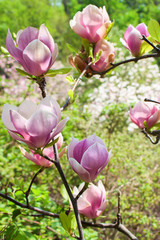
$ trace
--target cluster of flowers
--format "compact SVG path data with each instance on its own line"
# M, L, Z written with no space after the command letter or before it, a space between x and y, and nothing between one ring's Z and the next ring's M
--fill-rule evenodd
M88 40L89 44L93 46L93 55L94 59L99 53L100 55L99 59L93 63L87 73L91 73L94 71L98 73L101 73L108 69L114 61L116 56L116 52L114 48L113 44L106 40L108 34L112 27L113 23L111 23L110 18L104 6L103 9L90 4L85 8L84 8L82 12L77 12L76 14L70 22L70 25L74 32L83 38ZM138 57L142 54L141 49L142 39L142 35L148 38L149 33L145 24L141 22L135 29L131 24L127 29L124 35L124 39L125 40L121 39L122 44L130 51L133 56ZM89 53L85 52L85 47L80 51L82 52L74 57L69 57L70 62L73 66L81 71L84 69L90 60Z
M38 106L33 102L26 100L18 107L7 104L5 104L2 115L2 119L11 137L17 141L25 143L30 148L30 154L20 146L23 155L38 165L46 167L50 167L53 163L46 159L54 158L54 154L53 147L50 146L53 139L58 138L57 146L59 150L63 142L63 138L61 132L69 118L61 120L61 110L59 105L51 96L47 96L40 102ZM94 135L80 141L74 138L72 140L68 147L67 157L72 168L82 180L90 184L87 190L85 190L78 200L78 206L79 212L90 218L94 218L100 215L106 206L106 193L102 182L99 182L97 187L92 183L109 162L110 156L110 152L108 152L104 143L100 138ZM28 27L24 31L20 30L17 34L16 45L13 40L9 30L7 35L6 45L9 52L23 67L26 73L38 80L44 77L55 61L58 52L58 48L45 25L43 23L38 30L32 27ZM93 71L102 72L106 70L115 59L116 53L113 45L106 40L105 37L110 26L111 22L105 8L98 8L92 5L88 5L82 12L78 12L70 22L71 28L80 36L88 40L89 45L91 44L93 48L93 57L96 58L97 54L101 53L98 60L92 63L91 68ZM159 111L155 108L144 107L140 105L129 112L132 120L141 128L145 120L148 127L150 127L156 122L159 117ZM139 24L136 29L130 25L125 34L125 46L131 51L134 56L139 56L141 42L140 38L141 34L148 36L145 24ZM83 60L79 54L71 60L72 65L82 70L89 60L89 55L85 55L86 53L82 52L85 56ZM74 188L74 196L82 189L82 184L79 189ZM59 154L59 158L65 153L65 148ZM137 114L137 108L139 113L143 107L142 116Z
M133 123L134 123L141 129L145 128L147 131L149 130L157 124L160 120L160 107L156 107L153 103L147 103L147 104L143 102L140 102L136 104L133 109L131 107L129 114L130 114L130 118Z

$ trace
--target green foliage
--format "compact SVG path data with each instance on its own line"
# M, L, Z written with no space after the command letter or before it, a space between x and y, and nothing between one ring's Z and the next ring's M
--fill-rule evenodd
M155 40L160 43L160 26L158 22L156 20L152 19L151 19L148 25L148 30L150 34L153 38Z

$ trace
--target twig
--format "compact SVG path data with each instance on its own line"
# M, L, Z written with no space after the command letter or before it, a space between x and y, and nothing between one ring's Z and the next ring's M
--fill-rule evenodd
M24 204L16 200L5 194L1 193L0 192L0 197L1 197L8 200L12 202L16 205L21 207L22 208L23 208L35 211L41 213L42 215L51 216L49 217L59 218L59 214L56 214L43 210L36 207L32 207L34 206Z
M86 227L101 228L103 229L110 228L116 229L121 232L125 235L129 237L132 240L138 240L123 224L117 225L117 221L116 223L110 223L106 224L100 223L96 223L84 221L82 221L82 226ZM0 193L0 196L3 198L8 200L21 207L22 208L24 208L35 211L42 214L38 216L49 216L55 218L59 218L59 214L55 214L38 208L34 207L30 205L28 206L19 202L12 198L7 195Z
M74 84L73 88L72 89L73 93L74 92L81 79L85 74L92 63L91 61L89 64L88 62L88 64L82 72ZM62 107L61 106L61 111L63 111L70 103L70 97L68 97L66 101Z
M160 104L160 102L158 101L153 100L151 99L145 98L144 101L147 102L151 102L155 103Z
M120 202L121 198L120 200L121 196L121 192L119 190L118 193L118 206L117 219L117 223L118 227L122 222L122 219L120 211L121 207Z
M160 49L157 47L144 36L146 35L142 35L142 38L141 39L145 41L155 49L157 53L160 53Z
M160 135L158 135L156 136L156 140L154 142L153 139L149 136L149 134L146 132L145 128L142 129L141 131L150 141L152 144L157 144L159 142L159 139L160 139ZM155 134L154 133L155 131L151 132L152 135L155 136ZM160 134L160 133L159 134Z
M77 195L75 198L76 202L78 199L83 193L87 188L88 187L88 183L85 182L85 184L83 188L81 190Z
M29 199L28 199L31 189L32 185L34 182L38 174L42 172L45 168L46 167L41 167L38 171L34 176L32 179L28 189L25 193L26 200L28 207L29 205Z
M44 77L42 78L40 78L36 80L37 84L38 84L41 91L42 97L45 98L46 96L46 81Z
M103 75L105 74L111 70L117 67L118 66L131 62L135 62L135 63L139 61L140 60L149 58L153 57L157 58L155 57L160 57L160 52L158 53L147 54L139 57L137 57L128 59L114 64L112 62L112 67L111 67L105 71L100 73L101 74L99 75ZM99 72L94 72L93 70L93 75L98 74L99 74Z
M66 189L72 203L72 204L74 211L77 223L79 234L79 238L80 240L84 240L85 239L84 237L81 221L80 216L78 210L76 197L75 199L72 193L70 188L63 171L60 164L59 160L57 147L55 143L53 146L54 154L54 161L55 159L54 163L60 175Z

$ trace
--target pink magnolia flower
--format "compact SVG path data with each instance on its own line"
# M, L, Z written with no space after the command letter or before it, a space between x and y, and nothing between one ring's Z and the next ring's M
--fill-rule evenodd
M78 11L70 22L70 26L75 33L79 35L83 38L87 39L92 43L96 42L104 37L106 33L106 31L111 22L109 18L109 17L104 5L103 9L93 5L89 4L88 6L84 8L82 12Z
M52 139L62 131L65 125L69 118L64 119L60 122L61 116L61 112L59 104L50 96L43 99L38 106L33 102L26 99L19 107L13 106L9 104L5 104L3 109L2 116L2 120L12 138L18 141L21 141L27 144L29 148L34 149L43 147L49 143Z
M142 102L140 102L136 104L133 109L131 107L129 112L131 121L136 124L139 128L145 128L144 122L146 121L148 129L149 128L150 128L156 124L159 121L160 117L160 111L157 107L152 104L146 104Z
M113 45L104 39L101 39L96 43L94 51L94 57L101 51L102 51L101 55L99 59L96 63L92 64L91 67L94 71L98 72L102 72L106 70L110 67L110 63L114 62L115 56L116 56L116 52Z
M140 52L140 48L143 41L139 38L142 38L142 34L143 35L146 37L150 36L149 35L149 31L148 33L147 27L144 23L140 23L135 29L132 25L129 25L129 26L124 34L124 40L121 38L120 40L124 46L125 47L131 52L133 56L137 57L141 55Z
M45 158L39 155L40 154L35 154L33 150L29 150L31 151L31 154L26 151L25 149L20 146L19 147L22 153L25 157L33 162L37 165L47 167L47 168L51 166L52 166L53 163L49 161ZM53 146L46 148L43 150L43 154L52 159L52 160L54 159L54 155ZM58 151L61 147L63 143L63 137L61 133L55 138L59 137L57 144L56 142L57 146ZM65 147L59 154L59 158L62 157L66 149Z
M110 152L109 154L104 143L100 138L95 135L97 134L93 134L93 135L87 138L80 141L78 141L78 139L73 138L68 147L68 151L67 155L68 155L69 162L72 168L79 176L83 181L87 182L94 181L99 173L102 171L109 161L110 157Z
M88 189L84 191L77 201L78 209L79 213L80 213L89 218L95 218L97 217L105 210L107 201L106 200L106 192L104 187L101 181L99 181L97 186L91 183ZM73 195L76 197L83 187L84 185L84 183L82 183L79 188L78 190L77 187L74 187L73 191Z
M31 27L27 27L24 31L20 30L17 34L16 42L16 46L12 38L10 31L8 29L8 32L6 40L6 45L7 49L12 57L20 63L28 74L36 76L39 76L47 72L53 64L57 56L58 52L58 48L45 25L43 24L42 23L39 30L35 28Z

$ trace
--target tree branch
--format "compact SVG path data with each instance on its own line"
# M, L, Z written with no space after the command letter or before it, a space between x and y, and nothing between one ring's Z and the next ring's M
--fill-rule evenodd
M153 57L157 58L155 57L160 57L160 52L158 53L147 54L139 57L132 58L116 63L113 64L112 62L112 67L111 67L105 71L101 72L101 73L93 71L93 75L97 74L104 75L108 72L112 70L118 66L131 62L135 62L135 63L139 61L140 60L149 58Z
M116 223L109 223L105 224L101 223L94 223L92 222L82 221L82 226L86 227L90 227L97 228L105 229L109 228L116 229L121 232L125 235L129 237L132 240L139 240L122 224L117 224L118 222L117 220ZM19 202L5 194L1 193L0 192L0 197L1 197L8 200L21 207L22 208L28 209L34 211L35 211L41 214L37 216L49 216L55 218L59 218L59 214L55 214L51 212L46 211L32 206L30 205L28 206ZM80 239L82 239L81 237Z
M144 36L143 34L141 39L145 41L155 49L157 53L160 53L160 49L157 47L146 38L145 35Z
M70 199L71 200L75 215L77 223L79 234L80 240L85 240L83 232L82 225L79 213L78 210L76 197L75 199L72 193L70 188L63 171L60 164L59 159L58 152L56 144L53 145L54 155L54 163L60 175L66 189Z
M79 83L81 79L85 74L92 63L91 61L89 64L88 62L88 64L82 72L74 84L73 88L72 89L73 92L75 92L76 88ZM68 97L66 101L62 107L61 106L61 111L63 111L70 103L70 97Z
M34 176L33 179L32 179L28 189L25 193L26 200L27 204L28 207L29 205L29 199L28 199L31 189L32 185L34 182L34 181L38 175L39 174L45 169L45 167L41 167L38 171Z

